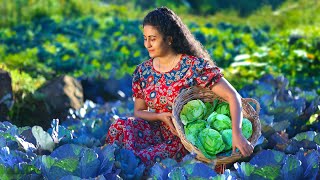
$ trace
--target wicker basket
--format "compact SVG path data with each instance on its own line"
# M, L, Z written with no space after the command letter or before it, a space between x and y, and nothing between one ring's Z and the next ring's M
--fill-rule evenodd
M177 131L182 143L186 149L190 152L196 153L196 158L201 161L208 163L212 163L216 165L233 163L240 159L242 156L240 152L236 152L228 156L221 156L217 155L216 159L212 160L205 157L199 149L189 142L186 138L184 131L184 126L180 119L180 113L184 105L188 102L192 100L199 99L205 102L212 102L216 99L221 101L225 101L220 97L216 95L209 89L198 87L193 86L184 90L178 95L174 101L173 106L172 116L173 123ZM244 117L250 120L253 126L253 132L252 136L248 139L254 147L261 134L261 126L259 118L260 105L256 100L249 98L242 98L242 112ZM256 112L254 109L249 103L250 101L256 105Z

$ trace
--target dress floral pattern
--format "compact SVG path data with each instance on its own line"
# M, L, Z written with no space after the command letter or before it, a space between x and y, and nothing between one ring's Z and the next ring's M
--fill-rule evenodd
M172 103L175 97L184 89L193 86L198 86L212 88L214 84L218 82L222 76L219 68L210 61L192 56L182 55L179 62L177 64L173 69L167 72L160 72L155 69L153 65L153 59L150 59L138 65L133 74L132 89L134 98L144 99L150 111L159 112L172 112ZM127 149L133 150L134 153L148 166L154 165L152 164L168 157L173 158L179 161L188 153L187 151L181 143L179 138L171 133L168 126L162 122L150 122L139 118L131 117L126 118L121 118L116 121L110 126L107 137L107 143L115 143Z

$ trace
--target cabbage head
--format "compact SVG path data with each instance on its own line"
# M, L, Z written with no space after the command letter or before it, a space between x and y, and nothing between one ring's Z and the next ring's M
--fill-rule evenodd
M246 118L243 118L242 123L242 133L246 139L250 138L253 132L252 125L251 121Z
M191 122L195 121L196 120L202 120L206 114L207 110L205 104L200 100L192 100L183 106L181 113L180 111L180 118L183 124L186 125Z
M213 129L209 128L204 128L199 134L199 138L200 142L205 150L207 154L213 156L219 153L224 150L225 146L222 137L219 132Z
M218 113L214 112L213 112L208 116L207 121L209 125L213 123L216 119L216 117Z
M219 131L219 132L226 129L231 129L232 125L231 119L226 115L222 114L217 114L214 121L211 121L210 126L215 129Z
M223 150L231 150L232 148L232 129L226 129L222 131L221 130L221 135L223 140L225 144L225 149Z
M222 102L218 104L215 110L218 114L222 114L226 115L230 117L230 111L229 104L225 102Z
M189 123L185 126L184 127L185 133L187 140L191 142L194 146L196 144L196 140L197 140L199 132L204 129L206 128L207 124L207 122L203 120L196 120L196 121Z

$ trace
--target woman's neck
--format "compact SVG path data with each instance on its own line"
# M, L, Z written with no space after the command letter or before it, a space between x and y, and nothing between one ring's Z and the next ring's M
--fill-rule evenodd
M156 58L158 62L159 63L164 66L170 66L174 60L175 60L178 55L178 54L173 52L171 53L167 53L165 56L157 57Z
M175 54L167 54L166 56L160 57L156 57L153 62L153 66L157 71L162 72L167 72L173 69L179 61L180 59L180 54L173 53Z

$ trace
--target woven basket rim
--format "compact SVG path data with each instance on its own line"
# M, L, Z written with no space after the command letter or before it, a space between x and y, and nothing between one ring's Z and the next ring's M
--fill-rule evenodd
M227 164L235 162L243 156L238 152L233 153L229 156L222 156L218 154L215 159L209 159L205 157L201 151L187 140L184 131L183 125L180 119L180 113L184 104L191 100L200 99L204 102L213 102L213 100L218 99L221 103L222 101L226 102L225 100L213 93L213 91L209 89L196 86L193 86L186 89L182 90L179 94L175 99L173 103L172 116L172 120L175 127L178 133L178 135L182 143L187 150L196 154L196 158L201 161L208 163L212 163L217 165L222 164ZM253 126L253 132L252 136L248 139L250 143L254 146L261 135L261 124L259 118L260 105L255 99L249 98L241 98L242 104L242 109L243 117L249 119ZM254 103L256 106L256 111L252 106L248 103Z

